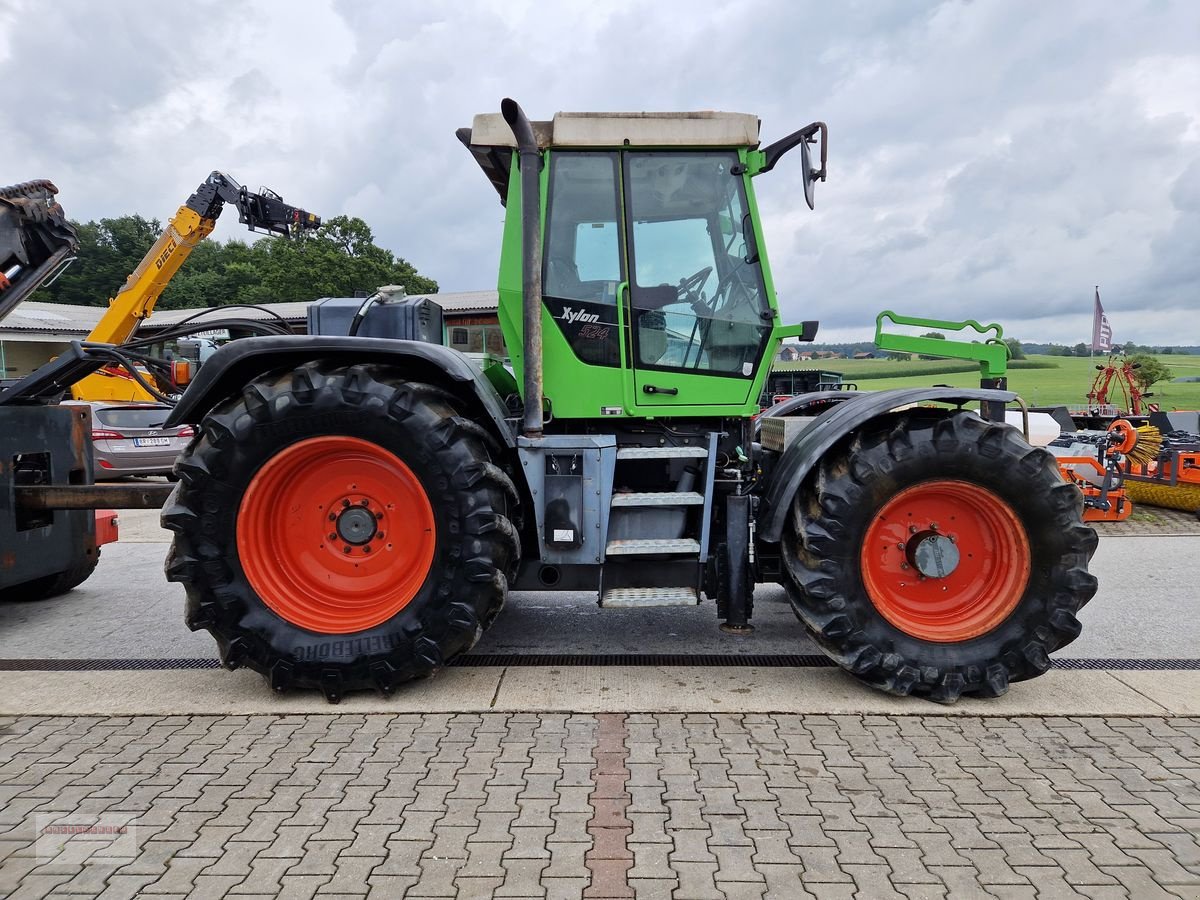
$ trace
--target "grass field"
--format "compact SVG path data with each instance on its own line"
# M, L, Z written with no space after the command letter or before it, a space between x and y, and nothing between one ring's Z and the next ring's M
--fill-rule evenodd
M792 364L788 368L815 368L843 373L846 381L856 381L863 390L872 390L945 384L956 387L978 387L979 370L977 365L955 361L923 361L900 362L883 359L860 360L835 359ZM1047 367L1028 368L1018 364L1009 370L1009 386L1031 405L1083 405L1096 372L1093 361L1086 358L1030 356L1030 361L1036 364L1050 363ZM1177 384L1162 381L1152 387L1153 399L1163 409L1200 409L1200 382ZM1200 376L1200 356L1163 355L1158 358L1173 370L1172 377ZM1121 403L1119 389L1115 401Z

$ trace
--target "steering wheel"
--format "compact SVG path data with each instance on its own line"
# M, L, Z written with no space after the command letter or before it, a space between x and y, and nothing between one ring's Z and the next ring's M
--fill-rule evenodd
M707 266L692 275L682 279L677 286L677 290L681 299L692 303L699 302L699 290L713 271L713 266Z

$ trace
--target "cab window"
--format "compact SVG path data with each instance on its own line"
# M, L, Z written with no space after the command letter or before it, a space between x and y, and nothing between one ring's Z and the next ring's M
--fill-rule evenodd
M618 161L617 153L556 151L550 154L549 189L543 253L543 299L549 313L579 359L589 364L620 366L620 353L616 290L622 279L621 233L619 224Z
M636 365L642 368L697 371L751 378L770 328L769 311L757 257L748 250L753 240L742 232L749 222L742 178L732 173L738 157L729 152L628 153L625 159L625 190L631 237L631 301Z

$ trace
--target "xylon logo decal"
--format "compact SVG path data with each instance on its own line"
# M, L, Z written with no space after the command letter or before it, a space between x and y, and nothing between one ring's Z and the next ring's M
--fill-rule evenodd
M599 322L600 318L598 314L589 313L583 310L577 311L570 307L564 307L560 318L569 324L573 324L577 322L590 323L595 323Z

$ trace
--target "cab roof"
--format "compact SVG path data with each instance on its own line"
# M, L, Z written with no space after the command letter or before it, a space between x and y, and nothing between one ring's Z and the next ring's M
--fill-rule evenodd
M592 148L651 147L656 148L757 147L759 142L759 120L755 115L713 111L688 112L595 112L583 113L557 112L550 121L532 121L532 125L539 148ZM511 129L499 112L475 115L471 128L458 129L457 136L470 151L498 192L503 204L507 196L511 150L517 146Z

